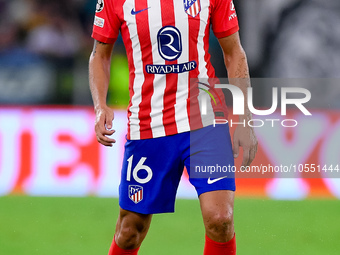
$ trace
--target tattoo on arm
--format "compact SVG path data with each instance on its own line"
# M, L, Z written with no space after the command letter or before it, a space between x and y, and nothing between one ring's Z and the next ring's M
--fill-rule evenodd
M97 45L98 43L104 45L105 45L107 44L96 40L94 42L93 52L92 50L92 56L95 56L96 51L97 47Z
M239 78L249 78L249 72L247 62L247 60L245 56L243 56L240 61L239 60L238 66L236 70L235 76Z

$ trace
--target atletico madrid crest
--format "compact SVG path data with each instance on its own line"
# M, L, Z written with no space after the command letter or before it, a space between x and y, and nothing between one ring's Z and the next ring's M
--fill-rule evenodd
M201 7L200 0L183 0L184 2L184 9L187 14L193 17L196 17L201 11Z
M143 187L142 187L138 185L129 185L129 197L133 202L137 204L138 203L143 199Z

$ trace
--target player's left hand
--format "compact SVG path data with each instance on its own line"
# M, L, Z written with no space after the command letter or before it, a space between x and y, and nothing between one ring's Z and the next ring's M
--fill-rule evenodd
M235 130L234 132L233 139L233 150L234 158L237 158L239 155L239 147L241 146L243 149L243 155L242 166L245 167L250 166L256 155L258 142L253 128L248 126L245 127L241 125L238 125Z

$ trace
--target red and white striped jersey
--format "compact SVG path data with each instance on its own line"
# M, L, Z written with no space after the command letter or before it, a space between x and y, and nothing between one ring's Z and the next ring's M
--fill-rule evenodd
M239 28L235 9L232 0L98 0L92 35L94 39L106 43L114 43L120 31L126 48L129 66L129 82L130 100L128 110L128 131L127 138L132 140L154 138L188 131L212 124L200 116L193 116L193 108L194 102L203 91L190 87L190 79L195 78L203 79L215 78L215 73L210 61L210 56L208 52L210 25L217 38L225 37L237 32Z

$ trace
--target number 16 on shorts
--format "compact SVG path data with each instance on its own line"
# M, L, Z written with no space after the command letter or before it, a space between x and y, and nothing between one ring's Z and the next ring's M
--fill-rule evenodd
M144 184L150 181L153 175L152 171L150 167L144 164L147 158L146 157L142 157L134 168L132 170L133 159L133 155L127 160L128 162L127 175L126 180L130 182L131 181L131 177L137 182L141 184ZM129 192L129 198L136 204L143 200L143 187L138 185L130 185L128 186ZM141 177L137 174L140 173Z
M145 157L141 157L141 158L135 167L134 167L132 171L133 154L131 157L126 161L128 161L127 176L127 181L131 181L131 175L135 181L141 184L143 184L148 183L151 179L153 175L151 168L149 166L145 165L144 164L147 158ZM138 176L138 172L143 171L141 170L145 170L147 174L146 175L143 172L140 174L144 176Z

